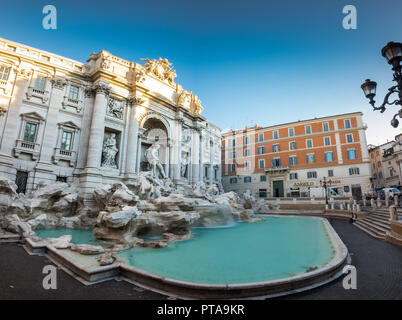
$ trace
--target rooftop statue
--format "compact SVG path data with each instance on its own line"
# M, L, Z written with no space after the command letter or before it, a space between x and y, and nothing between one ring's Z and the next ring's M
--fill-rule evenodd
M166 59L158 58L160 59L149 60L151 59L140 59L146 63L144 66L145 71L147 74L151 74L164 81L167 80L169 84L173 84L174 83L174 79L177 75L175 71L171 67L172 64Z

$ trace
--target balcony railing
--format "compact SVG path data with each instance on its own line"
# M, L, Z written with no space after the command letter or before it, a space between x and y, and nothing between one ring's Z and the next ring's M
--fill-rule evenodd
M28 90L26 94L27 96L27 100L29 100L33 97L35 97L41 99L43 103L46 103L48 101L49 97L49 93L48 91L32 87L28 87Z
M62 103L62 107L63 109L67 109L67 107L70 107L76 109L76 112L79 113L80 113L82 109L83 101L78 99L74 99L67 96L66 97L65 95L64 100Z
M63 160L69 162L71 167L74 167L76 162L76 152L72 150L66 150L58 148L55 148L55 152L53 156L53 163L57 164L60 160Z
M21 153L31 154L33 160L37 160L38 156L39 156L40 144L35 142L26 141L18 139L17 141L16 139L16 146L13 151L14 151L14 156L18 158Z

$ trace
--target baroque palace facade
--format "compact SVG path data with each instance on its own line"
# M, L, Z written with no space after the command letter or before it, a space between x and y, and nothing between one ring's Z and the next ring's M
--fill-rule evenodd
M258 197L309 197L309 188L321 186L325 176L329 186L342 195L359 197L370 190L370 179L371 175L369 158L365 133L366 127L363 123L362 112L352 113L301 121L268 127L256 127L222 133L222 163L223 173L222 182L226 191L235 191L241 194L248 190Z
M140 171L150 171L149 154L154 156L160 177L170 177L174 183L191 185L201 181L211 184L219 182L221 175L221 130L200 115L203 108L198 97L174 82L176 74L167 60L161 58L153 60L143 59L144 65L121 59L104 50L91 54L86 64L0 38L0 174L16 182L19 192L29 192L40 182L65 181L69 183L78 183L81 191L87 199L91 199L93 189L103 183L125 182L130 183Z

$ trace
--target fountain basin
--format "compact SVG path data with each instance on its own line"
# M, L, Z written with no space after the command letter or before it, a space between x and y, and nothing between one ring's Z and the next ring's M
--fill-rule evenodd
M153 249L135 248L118 254L127 261L115 267L115 272L136 284L152 290L181 298L212 299L270 297L306 290L326 283L342 275L342 269L347 260L347 249L326 219L301 217L270 217L266 221L252 224L242 223L232 228L194 229L195 237L190 240L176 243L165 249ZM86 278L91 279L89 274Z

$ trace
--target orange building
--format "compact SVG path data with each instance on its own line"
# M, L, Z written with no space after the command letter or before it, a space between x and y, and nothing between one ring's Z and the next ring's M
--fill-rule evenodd
M370 189L370 169L367 145L365 134L366 127L363 123L361 112L356 112L283 124L269 127L255 127L223 133L222 138L222 182L226 191L234 191L242 193L249 189L255 195L260 197L309 196L309 188L319 186L324 177L330 181L330 186L342 195L359 197Z

